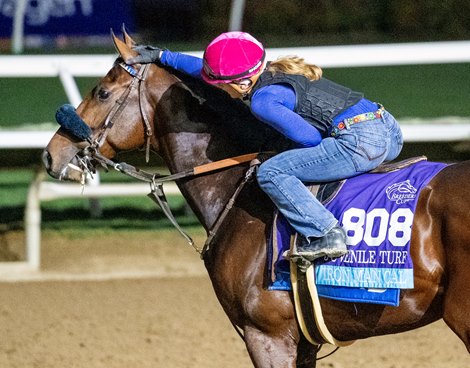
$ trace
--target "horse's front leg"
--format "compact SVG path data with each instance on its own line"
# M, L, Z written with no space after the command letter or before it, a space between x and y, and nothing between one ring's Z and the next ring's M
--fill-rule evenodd
M296 368L297 354L297 342L293 335L287 335L272 336L253 327L249 326L244 328L245 343L251 359L256 368L270 368L274 367L291 368Z

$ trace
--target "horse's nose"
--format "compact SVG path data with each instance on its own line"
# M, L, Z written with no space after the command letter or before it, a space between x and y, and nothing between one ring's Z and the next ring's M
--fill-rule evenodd
M47 149L43 151L42 156L42 160L43 164L47 171L49 171L51 167L52 162L52 158L50 154Z

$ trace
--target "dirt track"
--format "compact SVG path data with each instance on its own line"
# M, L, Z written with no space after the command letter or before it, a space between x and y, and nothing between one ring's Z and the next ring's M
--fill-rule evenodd
M44 234L43 239L43 272L39 275L29 275L34 281L0 282L0 368L42 367L46 368L73 367L81 368L110 367L117 368L140 367L208 367L252 367L242 342L233 329L219 306L197 254L172 233L161 235L157 241L152 233L134 233L104 234L94 238L73 239L55 234ZM422 367L445 368L462 368L470 366L470 357L461 342L441 321L413 332L361 341L318 363L319 368L357 368L366 366L381 368L407 368ZM8 234L9 244L19 244L22 240L21 234ZM202 236L197 235L196 242L202 244Z

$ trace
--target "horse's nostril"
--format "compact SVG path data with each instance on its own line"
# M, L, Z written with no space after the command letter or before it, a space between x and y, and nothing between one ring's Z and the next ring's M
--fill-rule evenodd
M42 161L44 165L47 170L51 167L51 162L52 158L50 154L47 150L44 150L42 154Z

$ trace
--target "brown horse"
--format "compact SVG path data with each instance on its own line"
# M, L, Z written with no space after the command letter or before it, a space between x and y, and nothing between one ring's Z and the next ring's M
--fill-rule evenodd
M281 137L255 120L244 104L219 90L155 64L134 66L141 74L136 76L119 63L134 55L132 39L126 33L123 41L113 37L120 56L110 71L86 97L76 111L92 130L94 141L99 136L101 154L111 159L117 152L149 146L163 158L172 173L185 172L203 164L259 150L281 150L288 147ZM470 210L470 171L470 161L445 167L420 194L412 227L411 254L414 261L414 289L402 290L399 307L344 302L327 299L320 299L325 321L335 339L347 341L406 331L420 327L442 318L470 350ZM204 261L218 299L231 322L242 330L249 354L255 367L288 367L315 366L318 347L311 345L303 338L295 315L292 294L285 291L267 291L266 286L266 240L272 218L273 206L254 181L245 185L215 234L209 251L205 254ZM206 230L210 231L244 176L247 165L238 166L176 180L180 190ZM61 180L81 180L83 167L81 151L90 144L74 137L62 127L53 137L44 153L44 162L50 175ZM133 83L137 88L128 88Z

